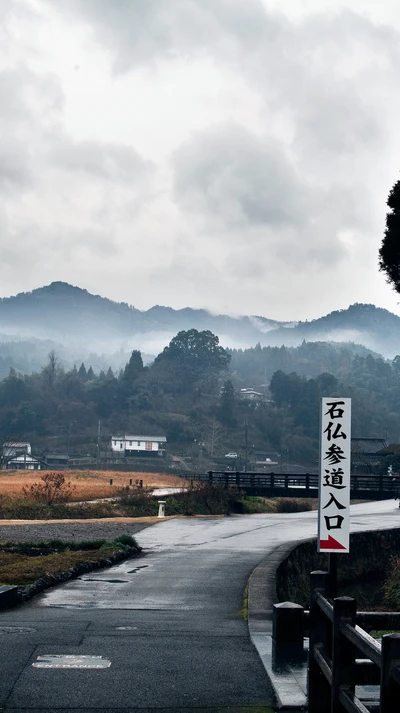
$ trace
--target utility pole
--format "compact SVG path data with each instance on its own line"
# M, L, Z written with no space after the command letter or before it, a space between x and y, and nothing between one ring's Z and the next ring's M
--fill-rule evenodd
M247 419L246 417L244 421L245 437L245 457L244 472L247 472L248 460L248 434Z
M100 455L100 433L101 425L101 421L99 418L98 422L97 437L97 465L99 465Z

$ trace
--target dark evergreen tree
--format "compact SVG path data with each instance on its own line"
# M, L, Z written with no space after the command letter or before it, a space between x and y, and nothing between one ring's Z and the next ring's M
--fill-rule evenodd
M143 373L143 362L140 350L133 350L129 361L125 367L121 379L122 386L126 390L126 394L131 394L133 390L134 385L139 376Z
M86 368L84 363L82 361L82 363L78 371L78 375L81 380L83 381L87 381L87 373Z
M400 293L400 181L397 181L392 188L388 197L387 204L390 209L386 217L386 227L379 254L379 269L385 273L387 278L388 283L392 285L396 291Z
M236 423L235 414L235 392L233 384L231 380L226 380L222 388L218 410L218 420L228 426L232 426Z

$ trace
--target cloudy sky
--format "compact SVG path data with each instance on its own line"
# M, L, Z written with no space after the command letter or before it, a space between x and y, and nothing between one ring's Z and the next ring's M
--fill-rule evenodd
M0 297L62 280L145 310L154 304L199 307L230 314L258 314L277 319L309 319L356 302L372 302L400 314L399 300L376 267L383 232L387 194L400 173L400 17L397 0L210 0L3 0L0 4Z

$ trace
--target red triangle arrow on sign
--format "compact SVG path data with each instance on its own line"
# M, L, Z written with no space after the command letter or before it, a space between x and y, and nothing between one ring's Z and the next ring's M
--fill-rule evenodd
M319 547L320 550L329 549L341 550L345 550L347 548L332 537L332 536L328 535L328 539L326 540L320 540Z

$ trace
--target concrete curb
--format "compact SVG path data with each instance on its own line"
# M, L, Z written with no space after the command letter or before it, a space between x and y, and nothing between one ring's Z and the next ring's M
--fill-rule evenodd
M307 710L307 704L305 668L304 663L299 666L298 662L277 662L274 655L274 643L272 637L272 605L277 602L275 581L277 568L281 562L299 543L295 541L278 546L270 552L267 556L254 570L249 581L248 604L248 625L250 637L260 657L275 693L277 708L287 713Z

